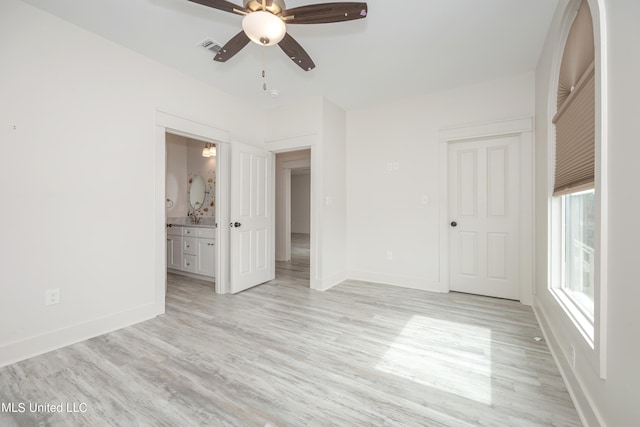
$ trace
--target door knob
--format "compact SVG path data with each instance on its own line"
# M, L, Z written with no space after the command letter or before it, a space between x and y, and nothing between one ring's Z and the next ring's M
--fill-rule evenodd
M449 224L453 227L456 227L458 225L457 222L454 221Z
M241 223L237 222L235 222L234 225L236 227L241 227Z

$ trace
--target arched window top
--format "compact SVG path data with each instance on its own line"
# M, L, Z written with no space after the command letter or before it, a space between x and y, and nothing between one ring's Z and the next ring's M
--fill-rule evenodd
M592 15L587 0L583 0L581 4L577 15L573 23L568 36L563 54L560 70L559 79L557 108L560 109L563 104L583 76L589 69L595 58L593 26Z
M559 77L557 112L553 119L556 129L556 145L554 195L558 196L594 188L595 182L595 79L594 70L595 60L594 37L592 17L587 0L582 0L580 7L570 29L563 53Z

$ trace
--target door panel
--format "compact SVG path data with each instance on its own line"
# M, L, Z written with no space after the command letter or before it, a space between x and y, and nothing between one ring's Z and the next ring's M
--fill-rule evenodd
M477 270L477 233L471 232L459 232L459 269L461 275L472 277L477 277L478 273Z
M273 174L273 155L265 150L237 143L232 145L231 196L231 254L230 289L233 294L273 279L275 274L273 215L272 205L274 198L271 193Z
M458 170L460 191L458 192L459 202L459 214L462 216L470 216L475 217L477 214L477 185L476 181L477 171L477 160L476 156L477 152L476 149L461 151L458 158Z
M503 216L507 214L506 210L508 202L507 185L508 179L507 151L502 147L488 149L487 154L488 168L487 166L488 176L487 188L488 198L488 216Z
M519 206L518 202L520 149L518 137L503 137L499 138L460 142L449 145L449 205L450 221L456 221L457 226L450 228L450 290L513 299L519 299Z
M239 272L242 274L247 274L251 272L252 259L251 242L251 231L238 230L238 242L240 246L238 252L240 259L239 258L240 267Z
M256 181L255 185L258 190L255 196L256 203L254 214L258 217L267 218L268 214L267 209L268 205L266 199L269 194L268 189L268 185L270 182L268 164L267 166L268 159L265 157L255 157L256 167Z
M488 279L498 279L507 280L507 261L508 235L505 233L487 233L487 239L488 243L487 248L488 272Z
M268 266L268 236L266 230L258 230L255 235L256 237L256 255L255 253L256 258L255 265L257 269L266 269Z

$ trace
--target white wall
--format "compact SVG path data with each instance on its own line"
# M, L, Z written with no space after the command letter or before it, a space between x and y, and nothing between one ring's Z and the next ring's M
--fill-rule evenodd
M295 233L310 234L310 186L311 180L310 174L303 174L299 175L291 175L291 232Z
M315 135L319 132L322 125L322 107L323 99L320 97L310 97L294 104L279 107L269 111L266 123L265 141L284 141L308 135Z
M166 217L186 217L189 206L187 190L187 138L171 134L166 134L166 162L167 166L166 173L166 197L173 202L173 206L166 208Z
M534 74L530 73L501 80L413 98L409 98L349 111L347 115L348 275L353 278L429 290L439 290L439 267L440 259L439 236L439 130L446 127L515 118L533 116L534 100ZM399 169L391 172L386 171L387 162L399 162ZM429 202L426 206L421 204L422 195L428 196ZM387 262L386 251L392 251L393 259Z
M553 111L549 107L550 86L557 83L551 79L554 56L561 47L561 17L567 2L561 3L536 70L536 190L536 267L537 293L534 305L549 338L549 342L574 396L575 400L587 426L627 426L638 425L640 414L637 395L637 386L640 382L640 341L638 337L640 288L637 284L636 258L640 232L636 226L640 204L637 182L640 178L636 159L640 157L640 145L636 144L640 130L640 123L637 119L637 101L640 97L640 52L635 46L635 41L640 39L640 28L637 24L640 13L640 3L623 0L588 0L596 22L601 14L606 15L607 32L602 33L610 55L605 67L608 71L608 148L605 153L608 158L608 187L601 190L606 192L608 203L605 208L608 213L608 271L604 277L608 287L607 300L603 304L607 312L605 332L608 342L606 349L606 379L600 379L599 352L591 349L566 317L549 292L547 279L549 242L547 237L549 200L550 151L554 149L549 132L551 124L549 119ZM576 367L572 369L569 362L572 344L576 350Z
M320 219L322 226L320 233L322 238L321 261L321 276L325 289L335 285L346 279L347 239L347 172L346 113L341 109L327 100L323 100L322 109L322 126L321 133L322 149L321 156L323 164L321 181L323 198L320 209Z
M261 145L265 126L259 121L253 126L246 126L246 116L261 117L253 107L115 44L16 0L3 0L0 4L0 141L0 195L5 208L0 211L0 222L6 225L0 259L0 366L151 317L159 313L156 302L156 253L158 230L154 229L157 207L165 204L155 196L156 162L156 111L160 110L229 131L232 140ZM45 289L61 289L61 305L44 306Z

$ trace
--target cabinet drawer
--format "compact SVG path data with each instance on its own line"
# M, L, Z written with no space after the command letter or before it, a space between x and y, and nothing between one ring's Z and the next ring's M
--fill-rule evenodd
M197 237L204 238L212 239L215 238L215 229L213 228L197 228Z
M197 257L194 255L184 255L183 258L183 263L182 270L188 272L194 273L196 271L197 261Z
M196 239L194 238L186 238L186 237L182 239L183 245L183 253L186 254L197 255L197 248Z
M183 236L193 237L208 238L215 238L215 228L193 227L183 227L182 232Z

